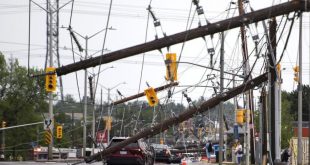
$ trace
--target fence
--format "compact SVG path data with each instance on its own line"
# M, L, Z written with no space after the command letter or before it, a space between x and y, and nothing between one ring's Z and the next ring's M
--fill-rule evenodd
M290 164L293 165L297 165L297 160L298 144L298 139L297 137L293 137L290 141L291 156L290 160ZM303 157L302 162L303 165L308 165L309 163L309 142L308 137L304 137L302 138L303 154L302 152L303 156L301 157Z

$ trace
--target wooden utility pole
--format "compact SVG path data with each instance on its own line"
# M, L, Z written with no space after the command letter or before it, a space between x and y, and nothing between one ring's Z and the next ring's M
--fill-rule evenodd
M276 139L280 136L276 136L276 132L277 124L275 118L276 111L278 111L276 103L276 97L277 89L275 84L277 84L276 65L276 46L277 48L276 37L277 24L275 16L273 17L270 21L269 30L270 46L273 48L268 52L269 60L269 71L271 75L271 78L270 83L272 84L269 93L271 97L270 104L271 105L269 109L270 113L270 118L271 118L270 122L271 128L270 126L271 140L271 146L270 153L271 151L272 160L275 161L276 159L276 150L277 145L276 144ZM272 51L274 52L269 52Z
M246 151L246 165L250 164L250 158L251 160L251 164L255 164L254 149L254 130L251 126L253 122L252 119L254 117L252 117L254 113L253 92L254 91L250 90L246 92L246 98L245 103L247 111L246 112L246 133L244 137L245 137L246 147L245 145ZM240 26L241 40L242 50L243 60L244 66L243 64L244 76L245 74L247 79L243 80L246 81L252 78L250 71L250 66L248 58L248 50L246 32L245 25L241 25L243 26ZM238 0L238 4L239 14L241 16L245 14L243 3L245 1L241 0Z
M159 39L134 46L116 51L78 62L57 68L56 72L58 76L64 75L73 72L91 67L93 67L129 57L142 53L160 49L173 45L191 40L202 37L207 35L211 35L239 27L243 25L254 23L273 17L290 13L290 12L304 10L308 10L310 7L304 8L306 1L307 1L309 4L310 0L303 1L291 1L249 13L247 13L241 16L238 16L227 19L189 30L168 36Z
M219 123L220 121L219 128L219 164L222 165L223 161L223 156L224 138L224 118L224 110L223 101L221 101L219 105ZM224 41L225 37L224 36L224 32L222 32L221 35L221 42L220 65L220 94L223 94L224 84Z
M96 141L95 132L95 124L96 120L95 113L96 109L95 98L93 86L93 78L94 77L90 76L88 78L89 81L90 95L91 104L93 105L92 118L92 141ZM92 143L92 154L94 154L95 144L96 143Z
M265 86L262 90L261 95L261 99L260 97L262 109L261 116L262 114L262 125L261 123L262 128L261 131L262 129L261 135L262 133L262 165L267 165L267 158L268 154L267 149L267 118L266 107L267 103L266 98L266 91Z

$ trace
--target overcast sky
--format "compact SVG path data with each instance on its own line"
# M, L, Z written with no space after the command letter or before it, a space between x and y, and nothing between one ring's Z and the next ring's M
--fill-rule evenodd
M151 2L152 9L156 16L160 20L162 27L155 30L152 18L150 19L146 33L148 13L146 9L151 1L145 0L113 0L109 26L116 30L109 30L107 35L105 48L107 49L104 53L121 49L143 43L147 33L147 42L155 39L156 30L159 37L163 36L162 30L168 35L184 31L188 20L190 29L197 27L200 18L202 26L206 24L204 17L199 17L193 14L195 7L191 5L191 0L155 0ZM0 0L0 51L5 54L6 58L17 58L23 66L27 66L28 20L28 0ZM129 96L137 93L139 89L140 76L142 65L142 54L103 65L101 69L113 66L116 68L104 70L100 75L99 83L106 88L111 88L120 83L126 82L126 85L120 85L111 91L112 99L116 99L116 89L122 92L124 96ZM90 36L105 28L110 1L90 0L75 0L74 5L71 25L74 31L84 36ZM30 61L31 67L44 68L46 49L46 13L32 2L31 9L31 55ZM182 55L181 61L188 62L209 66L210 60L207 50L213 44L216 50L214 58L216 68L219 68L219 41L217 33L212 40L207 36L205 41L201 38L185 43ZM164 56L158 50L145 53L145 63L142 76L140 93L146 86L146 80L152 87L157 87L167 83L164 78L165 74ZM283 90L290 91L296 88L293 81L293 73L292 68L296 65L298 40L299 18L295 23L288 49L284 55L281 65L286 68L283 72ZM200 4L203 8L207 19L212 23L239 14L234 4L230 5L230 1L218 0L201 0ZM181 86L191 86L197 84L201 86L212 86L212 81L205 81L208 74L219 74L203 68L186 64L180 64L178 72L179 81ZM230 71L239 68L242 62L242 56L240 48L239 28L226 32L225 49L225 70ZM62 65L73 63L69 31L64 28L59 28L59 34L60 60ZM309 79L309 32L309 15L304 13L304 34L303 43L304 51L303 55L304 75L304 83L308 85ZM103 46L104 31L89 40L88 46L89 54L94 57L99 55ZM64 93L73 95L78 101L78 90L74 73L63 76L64 84ZM210 99L215 91L211 88L197 87L188 89L188 95L196 100L200 95ZM250 6L255 10L285 2L277 0L273 1L269 0L250 0L250 4L245 5L248 12ZM72 3L70 3L59 11L59 26L68 27ZM254 25L249 26L247 33L250 53L253 49L252 35L257 34L262 38L264 32L259 22L257 29ZM264 58L260 58L253 70L253 77L260 76ZM79 90L82 96L84 89L83 71L78 71ZM288 32L289 22L280 41L278 51L280 55ZM170 52L174 52L180 57L182 44L170 46ZM176 93L171 100L180 102L182 97L180 93ZM46 0L33 0L44 8L46 8ZM77 60L84 58L84 53L74 55ZM78 36L79 41L85 49L85 40ZM167 91L159 93L159 98L166 97ZM88 69L90 73L96 73L98 67ZM253 53L250 58L251 65L256 61ZM96 100L100 98L100 86L98 86ZM107 91L103 88L104 98L107 98ZM60 7L68 1L60 0ZM178 86L175 91L180 91L185 89ZM219 82L219 78L216 78L213 83ZM167 49L163 49L163 54L167 53ZM190 8L192 13L188 19ZM73 49L78 52L75 44ZM232 78L226 74L225 78ZM264 47L262 53L266 52ZM278 17L279 22L282 17ZM228 79L225 84L229 83Z

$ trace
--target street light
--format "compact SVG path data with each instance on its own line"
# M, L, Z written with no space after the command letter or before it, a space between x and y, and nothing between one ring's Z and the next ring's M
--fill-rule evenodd
M95 74L94 72L92 75L93 79L96 75L97 76L104 71L108 69L115 68L114 66L109 66L111 67L108 67L100 71L100 70L99 68L98 73ZM93 95L94 95L93 98L95 101L95 97L98 84L99 78L100 77L98 77L96 82Z
M72 30L73 29L69 26L67 29L70 31L70 35L71 35L74 41L78 47L80 52L84 51L77 39L75 35L76 34L85 40L85 60L87 59L88 55L88 40L94 37L100 33L107 30L115 30L115 29L111 27L109 28L105 28L97 32L90 36L88 36L86 35L85 37L77 32ZM86 134L87 114L87 69L85 69L84 92L84 106L83 119L84 123L83 128L83 150L82 154L85 158L86 154ZM64 28L63 26L62 28ZM103 52L103 49L102 50Z
M95 119L95 109L96 111L95 102L95 98L97 86L99 78L98 76L97 81L97 82L91 98L93 98L92 102L94 107L93 106L92 121L92 137L93 139L97 138L95 136L95 124L96 126ZM116 68L113 66L109 66L111 67L108 67L100 71L100 69L97 74L95 74L93 73L90 79L91 80L96 76L97 76L104 71L111 68ZM92 147L92 154L94 154L94 151L95 145L93 142Z
M114 86L110 88L108 88L98 83L98 85L99 85L108 91L108 99L107 97L108 103L108 116L109 120L111 116L111 112L110 99L111 101L110 95L110 91L119 86L119 85L126 84L126 82L123 82L119 83ZM110 130L108 130L107 133L107 143L109 143L110 139Z
M108 104L110 104L110 99L111 101L110 95L110 91L114 89L120 85L125 84L126 84L126 82L123 82L119 83L114 86L110 88L108 88L100 84L99 85L108 91L108 99L107 97L108 101Z

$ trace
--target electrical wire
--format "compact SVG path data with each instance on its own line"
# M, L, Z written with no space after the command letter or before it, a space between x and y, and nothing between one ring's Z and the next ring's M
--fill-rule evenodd
M27 71L27 75L30 76L29 69L30 71L30 50L31 34L31 0L29 0L29 6L28 21L28 62Z
M277 65L281 62L285 51L287 47L288 43L292 30L293 24L294 26L294 21L296 16L296 12L295 11L294 16L292 19L291 25L289 29L289 34L288 32L287 38L285 42L283 50L277 63Z
M144 67L145 57L145 53L143 53L142 58L142 62L141 66L140 75L139 81L138 92L136 93L140 93L141 86L143 74ZM150 12L148 12L147 21L145 35L145 42L147 41L148 33L149 22L150 16ZM152 2L152 0L150 0L149 5L150 6ZM137 100L138 102L138 99Z
M103 42L101 54L103 54L103 53L105 49L104 46L105 48L105 46L107 35L109 25L111 13L112 8L113 0L110 0L109 10L106 24L104 37ZM95 96L97 89L97 88L100 76L101 66L102 58L100 58L99 67L97 75L97 81L95 85L94 94L94 98L95 100Z

